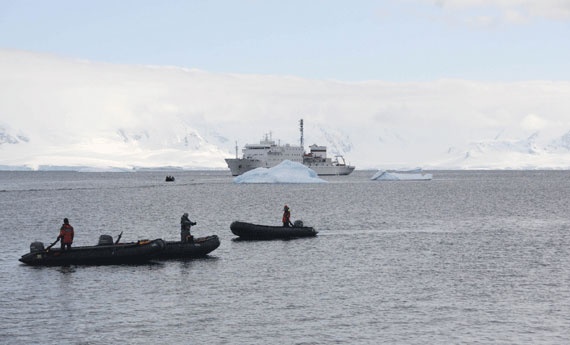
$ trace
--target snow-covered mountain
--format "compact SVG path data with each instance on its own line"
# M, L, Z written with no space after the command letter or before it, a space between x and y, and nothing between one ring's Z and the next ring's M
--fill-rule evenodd
M11 133L5 128L1 126L0 127L0 145L7 144L13 144L24 143L29 142L29 138L28 138L22 134Z
M513 83L489 83L455 80L443 80L423 83L345 82L330 80L310 80L286 76L220 74L172 66L114 65L19 51L0 50L0 169L43 169L63 167L78 169L131 169L144 168L227 169L223 158L234 156L246 143L256 143L268 132L282 143L299 144L299 119L304 118L304 142L306 150L312 144L327 145L330 156L339 154L358 169L422 167L436 169L570 168L570 83L540 81Z
M568 146L570 135L567 133L560 137L545 142L541 145L540 134L541 133L537 132L526 138L515 140L505 140L495 139L470 143L467 147L461 149L453 147L448 150L448 157L433 166L441 166L450 169L570 169L570 146Z
M570 153L570 131L563 135L551 141L545 148L545 150L551 153L559 153L565 155L569 153Z

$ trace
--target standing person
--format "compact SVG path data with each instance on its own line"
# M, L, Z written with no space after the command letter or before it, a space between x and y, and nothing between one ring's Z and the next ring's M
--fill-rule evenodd
M190 233L190 230L191 226L198 224L196 222L192 222L189 218L188 213L184 213L182 217L181 218L181 242L185 243L188 242L193 242L193 237Z
M64 223L61 227L60 229L60 233L58 237L61 241L61 250L63 251L67 249L67 250L71 250L71 246L73 241L74 235L74 229L69 223L69 222L68 218L64 218Z
M293 226L293 225L290 220L290 210L288 206L286 204L284 207L284 211L282 220L283 224L283 227L288 227Z

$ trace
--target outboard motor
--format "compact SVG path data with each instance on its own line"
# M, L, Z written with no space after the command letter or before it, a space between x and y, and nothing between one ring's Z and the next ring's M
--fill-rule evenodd
M303 227L304 225L302 220L296 220L293 225L293 227Z
M35 241L37 242L32 242L30 246L30 253L42 252L46 251L45 250L43 242Z
M103 245L112 245L114 244L113 239L111 235L100 235L98 245L102 246Z

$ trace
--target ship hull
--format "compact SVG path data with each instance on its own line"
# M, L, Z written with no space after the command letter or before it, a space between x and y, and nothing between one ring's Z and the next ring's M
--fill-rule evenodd
M225 160L231 172L232 176L238 176L244 173L257 168L262 167L268 167L262 161L258 160L240 159L241 158L229 159L225 159Z
M308 164L304 164L308 167L316 172L320 176L327 176L344 175L348 175L353 172L355 168L354 166L340 165L325 165L315 166Z
M227 158L225 160L231 172L232 176L237 176L254 169L262 167L265 168L270 168L279 164L272 164L259 160L255 160L239 158ZM303 163L304 165L313 170L320 176L350 175L354 171L355 167L347 165L319 164L318 165Z

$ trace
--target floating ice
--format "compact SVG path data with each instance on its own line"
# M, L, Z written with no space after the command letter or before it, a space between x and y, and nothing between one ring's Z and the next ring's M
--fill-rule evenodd
M392 171L380 170L374 174L371 178L371 180L386 181L393 181L406 180L410 181L421 180L432 180L432 174L424 174L421 168L417 168L410 170L404 170Z
M272 183L276 184L281 183L325 183L328 182L318 177L317 173L313 170L300 163L285 160L275 167L269 168L256 168L234 178L234 183Z

